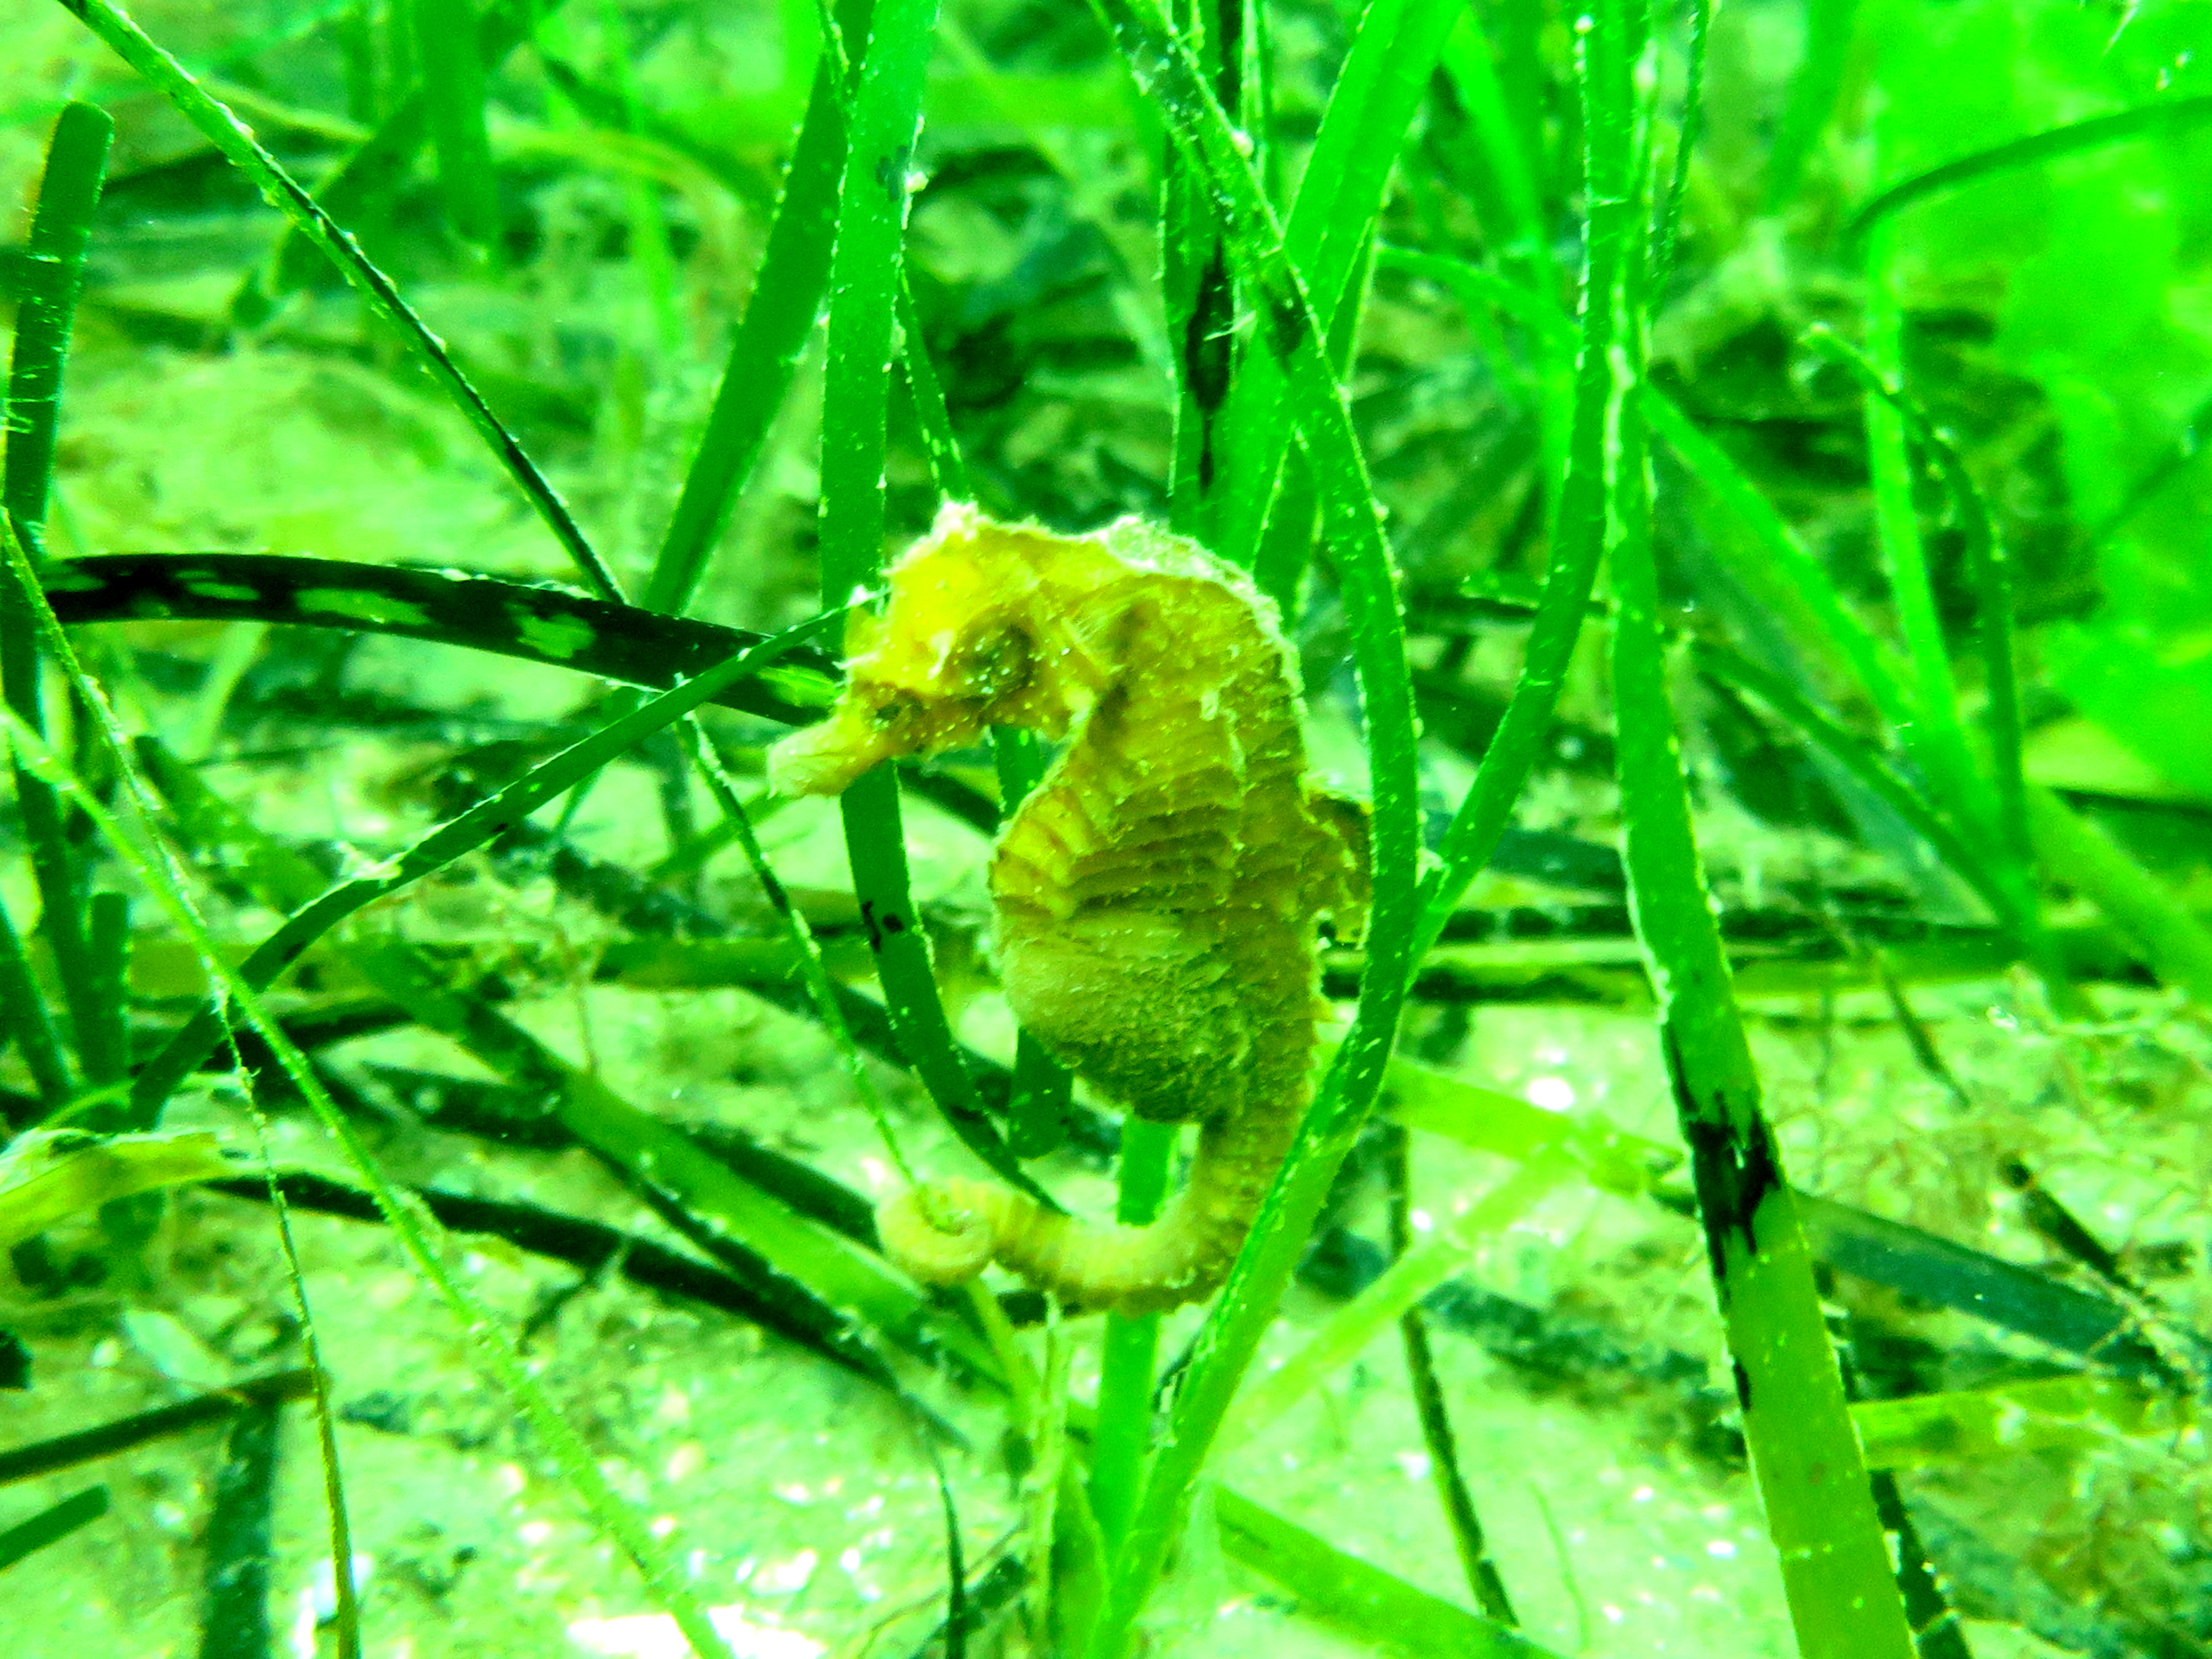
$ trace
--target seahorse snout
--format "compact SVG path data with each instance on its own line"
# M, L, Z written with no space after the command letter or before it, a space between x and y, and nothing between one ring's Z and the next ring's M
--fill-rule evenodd
M839 794L892 751L879 731L846 704L835 710L828 718L779 742L769 750L767 759L769 782L776 793L787 797Z

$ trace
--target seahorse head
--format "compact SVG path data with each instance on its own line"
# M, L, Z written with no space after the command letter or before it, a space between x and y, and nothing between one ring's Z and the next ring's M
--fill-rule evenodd
M848 632L847 685L828 718L778 744L769 755L770 781L781 794L837 793L883 759L939 753L981 743L991 725L1023 726L1057 737L1094 697L1105 673L1090 642L1086 603L1118 568L1100 542L995 523L966 505L945 507L933 530L887 570L888 602L881 614L857 613Z

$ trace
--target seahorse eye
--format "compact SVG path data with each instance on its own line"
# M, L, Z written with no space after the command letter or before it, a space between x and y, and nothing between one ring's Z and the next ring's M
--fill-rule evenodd
M891 691L884 695L868 708L869 717L880 731L893 734L924 714L924 706L919 698L902 691Z
M1034 646L1026 630L1015 623L1006 623L981 633L963 651L960 665L967 694L990 701L1017 693L1029 686L1036 671Z

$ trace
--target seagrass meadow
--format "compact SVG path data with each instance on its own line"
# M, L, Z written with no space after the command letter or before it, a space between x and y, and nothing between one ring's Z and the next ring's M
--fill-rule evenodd
M6 1659L936 1659L1243 1655L1742 1659L2175 1659L2212 1650L2212 3L2205 0L0 0L0 321L9 324L0 557L0 1643Z

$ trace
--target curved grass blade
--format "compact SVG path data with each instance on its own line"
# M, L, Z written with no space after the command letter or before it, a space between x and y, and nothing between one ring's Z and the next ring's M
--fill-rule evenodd
M1471 1593L1486 1616L1500 1624L1517 1626L1520 1621L1492 1552L1463 1470L1444 1389L1436 1368L1426 1318L1417 1305L1402 1313L1399 1324L1409 1385L1435 1485ZM1401 1261L1412 1248L1415 1231L1408 1133L1400 1126L1388 1131L1386 1155L1390 1248L1394 1257Z
M1910 695L1893 652L1850 611L1824 566L1729 455L1658 389L1646 384L1639 395L1650 428L1707 491L1748 531L1765 561L1732 560L1730 568L1776 612L1787 617L1802 607L1817 627L1796 630L1827 660L1848 671L1892 728L1908 728L1912 719Z
M827 612L767 640L647 702L541 763L495 794L428 833L377 872L341 883L297 911L254 951L237 972L258 991L270 985L307 949L338 922L491 840L644 738L687 714L721 690L823 629L843 612ZM138 1074L131 1096L137 1122L151 1123L169 1094L198 1066L221 1036L220 1002L202 1009Z
M273 1212L286 1272L300 1319L300 1335L310 1378L329 1538L337 1659L361 1659L361 1630L357 1589L355 1578L352 1523L346 1497L330 1388L330 1376L286 1200L271 1156L267 1120L254 1090L252 1072L244 1061L234 1034L226 1021L223 1035L232 1059L232 1073L253 1127L265 1193Z
M31 1075L42 1108L48 1115L64 1108L76 1092L68 1060L58 1037L20 936L3 903L0 901L0 1021L5 1021L5 1035L14 1040Z
M641 1287L732 1314L761 1326L874 1385L896 1389L874 1353L846 1340L846 1323L833 1314L824 1320L815 1310L823 1304L794 1304L787 1293L789 1282L766 1270L747 1272L726 1256L712 1263L614 1227L535 1206L414 1187L408 1193L451 1232L497 1237L535 1255L567 1263L587 1276L613 1271ZM321 1176L296 1171L279 1178L283 1197L293 1210L379 1224L383 1217L367 1191ZM257 1182L207 1182L209 1189L250 1201L267 1203L269 1189Z
M1560 489L1545 582L1517 679L1506 711L1437 849L1439 861L1421 884L1422 912L1413 944L1412 963L1418 964L1431 951L1469 884L1489 859L1550 727L1589 605L1604 544L1608 432L1621 418L1612 362L1619 325L1609 296L1620 288L1638 224L1630 188L1632 162L1627 116L1603 117L1585 105L1586 171L1591 181L1589 219L1585 231L1582 305L1565 477ZM1546 326L1538 338L1558 337Z
M100 1138L72 1147L68 1140L19 1146L0 1166L0 1251L8 1251L75 1214L95 1210L131 1196L228 1175L232 1169L211 1131L184 1133Z
M16 316L6 404L4 473L0 473L0 504L35 547L46 521L58 433L62 387L88 246L113 134L113 120L94 105L71 102L63 109L52 132L25 253L42 267L43 281L24 297ZM24 619L15 620L15 638L28 638L36 630Z
M1677 135L1671 176L1654 234L1646 288L1649 312L1654 316L1665 301L1674 264L1692 161L1703 122L1703 93L1712 0L1692 0L1683 105Z
M346 222L402 180L428 136L428 110L423 90L416 84L397 100L368 138L351 150L319 183L314 194L328 215ZM563 0L514 0L489 6L481 15L476 52L487 70L497 67L526 36L530 27L559 9ZM276 290L286 293L313 281L319 264L313 240L295 223L280 234L270 264ZM408 33L398 5L389 11L397 58ZM397 80L409 78L402 64L394 64Z
M1301 1612L1374 1648L1409 1659L1449 1654L1466 1659L1558 1659L1558 1656L1504 1626L1477 1616L1334 1547L1318 1536L1225 1487L1215 1486L1210 1496L1224 1552L1297 1595Z
M60 399L92 228L113 134L112 120L95 106L72 102L56 120L26 252L41 264L46 280L18 307L5 408L4 470L0 470L0 517L13 521L35 565L40 560L59 426ZM127 1071L127 1059L113 1045L114 1024L98 994L99 967L87 937L83 878L61 805L41 781L17 769L14 775L17 802L41 907L40 927L54 956L82 1068L90 1080L108 1082ZM0 572L0 697L33 727L46 729L34 604L11 568ZM52 1030L41 994L27 975L22 987L33 998L20 1022L35 1043L40 1029Z
M79 781L65 758L10 710L3 714L15 753L56 789L65 790L120 861L144 882L192 947L205 973L220 982L374 1194L391 1230L420 1273L470 1338L488 1377L527 1419L582 1506L631 1562L702 1659L732 1658L678 1565L644 1522L612 1490L584 1443L544 1394L509 1338L449 1267L431 1232L383 1176L369 1152L250 982L229 964L198 911L178 872L149 827L155 805L134 767L129 748L96 686L86 678L58 622L41 604L40 624L46 643L75 687L131 799L139 833L135 833ZM0 523L0 549L23 583L33 580L24 549L4 523Z
M1449 33L1463 8L1448 0L1372 0L1359 23L1282 235L1285 253L1304 283L1316 317L1332 331L1355 292L1352 279L1383 207L1388 180ZM1213 550L1241 567L1257 562L1295 422L1284 417L1285 372L1268 351L1254 351L1244 356L1223 419L1229 462L1216 516ZM1301 571L1282 562L1266 588L1291 618ZM1334 358L1340 373L1346 359L1341 351Z
M1795 195L1802 175L1832 113L1842 86L1857 8L1857 0L1811 0L1807 7L1804 52L1790 83L1790 95L1769 151L1764 209L1770 214L1781 211Z
M1643 332L1629 281L1611 301L1621 312L1616 345L1619 413L1607 442L1607 543L1616 608L1611 654L1625 848L1632 912L1659 1007L1660 1031L1683 1138L1688 1147L1716 1295L1728 1340L1753 1471L1779 1562L1799 1652L1807 1659L1912 1659L1914 1650L1814 1281L1812 1263L1767 1120L1696 842L1670 700L1651 530L1649 459L1638 400L1628 393L1642 374ZM1626 51L1628 0L1604 0L1585 48L1595 118L1626 125L1633 106Z
M698 675L760 645L763 635L586 598L563 589L458 573L288 556L212 553L102 555L52 565L41 574L49 602L65 625L159 619L233 621L373 632L489 652L661 690ZM818 648L799 647L731 683L710 701L791 725L813 720L835 696L836 659Z
M104 1484L79 1492L0 1533L0 1571L4 1571L104 1516L109 1509L109 1491Z
M1731 650L1701 643L1696 649L1700 668L1759 698L1808 740L1812 741L1886 804L1990 908L1992 914L2014 932L2025 925L2016 908L2017 894L1962 836L1871 747L1819 708L1793 684Z
M1846 251L1858 247L1881 222L1922 200L1990 178L2106 146L2160 135L2182 132L2212 123L2212 96L2165 100L2057 128L1961 157L1886 187L1854 213L1843 234Z
M0 1449L0 1487L120 1454L195 1425L226 1419L256 1401L270 1398L296 1399L307 1395L313 1383L306 1370L294 1370L243 1381L229 1388L51 1438Z
M745 313L732 336L716 396L645 589L642 603L653 610L680 613L695 593L715 544L757 460L801 352L814 327L829 279L844 138L841 94L827 54L820 61Z
M447 224L459 236L485 250L495 251L500 234L500 203L486 123L484 64L478 49L479 29L474 7L466 0L405 0Z
M1960 830L1971 836L1997 832L1995 802L1967 745L1949 652L1936 605L1913 496L1913 472L1904 416L1881 392L1868 390L1863 403L1880 552L1911 669L1911 720L1899 732L1931 785L1931 793ZM1867 247L1867 335L1876 386L1886 390L1901 376L1902 313L1887 270L1892 235L1886 230Z
M1230 258L1259 317L1260 337L1282 368L1340 556L1339 567L1361 689L1374 797L1374 897L1368 958L1353 1026L1337 1052L1213 1310L1199 1334L1164 1443L1151 1468L1126 1540L1115 1557L1090 1650L1098 1659L1119 1659L1163 1566L1188 1492L1309 1234L1333 1178L1372 1106L1411 975L1419 828L1413 708L1394 574L1359 446L1317 316L1242 144L1189 52L1149 0L1097 0L1097 8L1139 84L1158 108L1180 152L1212 185Z
M268 203L288 217L342 272L374 312L393 325L427 364L432 377L480 435L599 598L614 601L622 597L613 576L557 493L465 374L446 347L405 302L392 282L368 259L357 243L256 139L228 108L211 96L175 58L149 39L131 18L106 0L57 0L174 106L189 124L250 179Z
M878 9L848 118L848 144L839 187L837 234L831 260L820 514L822 591L836 603L874 582L882 567L885 532L884 469L888 438L887 401L913 155L938 0L886 0ZM839 798L848 856L898 1046L949 1124L1000 1176L1055 1210L1058 1204L1030 1178L982 1115L973 1079L963 1063L939 996L926 934L912 900L896 773L879 766Z
M2163 982L2179 989L2202 1009L2212 1010L2212 933L2177 896L2100 829L2075 814L2053 792L2032 787L2025 796L2028 828L2041 865L2057 879L2089 897L2136 946Z
M1805 336L1806 343L1856 380L1864 396L1882 401L1893 411L1904 432L1935 461L1965 535L1968 569L1977 591L1987 708L1987 743L1995 775L1997 823L2003 849L2023 875L2032 856L2027 826L2021 751L2022 727L2014 652L2014 602L2010 558L1991 510L1957 448L1917 404L1881 373L1869 358L1824 327L1816 327ZM1966 804L1960 801L1953 808L1964 817Z

